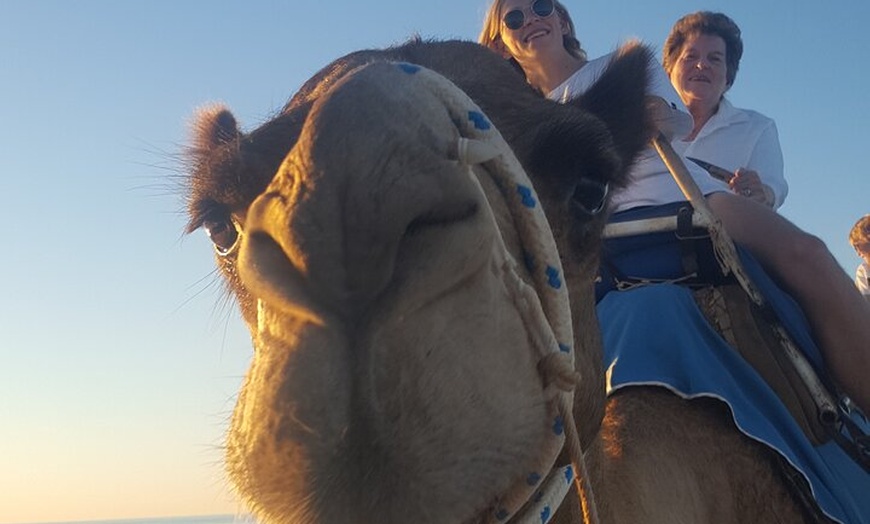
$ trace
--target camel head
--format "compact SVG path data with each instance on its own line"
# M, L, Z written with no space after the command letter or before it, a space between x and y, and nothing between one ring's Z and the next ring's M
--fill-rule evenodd
M242 133L229 110L213 106L198 113L191 155L190 230L205 228L216 247L217 261L253 336L254 354L234 414L226 448L230 479L260 521L306 523L464 523L486 519L504 493L534 470L552 440L552 389L539 372L540 348L548 330L530 320L548 307L537 293L537 271L547 269L585 325L567 319L569 341L558 341L575 353L585 381L575 410L595 432L604 402L591 295L606 186L618 186L646 137L643 89L648 52L638 47L584 102L562 105L543 99L494 54L470 43L415 43L402 48L351 56L325 69L276 117L250 133ZM558 250L548 262L529 246L539 241L512 202L535 210ZM502 172L526 168L533 180L520 190L503 179Z

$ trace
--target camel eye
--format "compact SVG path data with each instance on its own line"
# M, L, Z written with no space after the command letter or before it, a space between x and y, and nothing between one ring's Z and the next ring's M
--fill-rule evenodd
M577 183L572 199L573 206L580 211L583 215L594 216L602 212L606 206L609 189L609 184L605 182L601 182L584 178L580 178Z
M218 255L223 257L228 256L237 250L241 236L241 228L237 221L228 216L227 218L219 220L207 220L203 222L203 227L213 244Z

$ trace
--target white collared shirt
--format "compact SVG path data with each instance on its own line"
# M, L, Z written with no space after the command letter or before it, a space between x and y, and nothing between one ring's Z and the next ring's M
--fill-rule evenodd
M673 140L673 147L684 156L697 158L724 168L734 173L738 168L747 168L758 172L761 182L772 188L775 198L774 209L778 209L783 203L788 193L788 185L784 176L783 158L775 122L771 119L755 111L735 108L727 99L723 98L716 113L709 119L693 141Z

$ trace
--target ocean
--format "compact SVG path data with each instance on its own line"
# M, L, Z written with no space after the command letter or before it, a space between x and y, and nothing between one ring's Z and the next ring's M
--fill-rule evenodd
M256 521L251 516L245 515L215 515L193 516L148 518L143 518L116 520L77 521L63 522L39 523L30 523L33 524L256 524Z

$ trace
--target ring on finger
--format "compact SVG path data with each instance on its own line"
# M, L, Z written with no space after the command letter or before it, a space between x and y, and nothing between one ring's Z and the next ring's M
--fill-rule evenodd
M750 188L746 188L741 191L744 196L748 196L747 197L752 195L752 191Z

